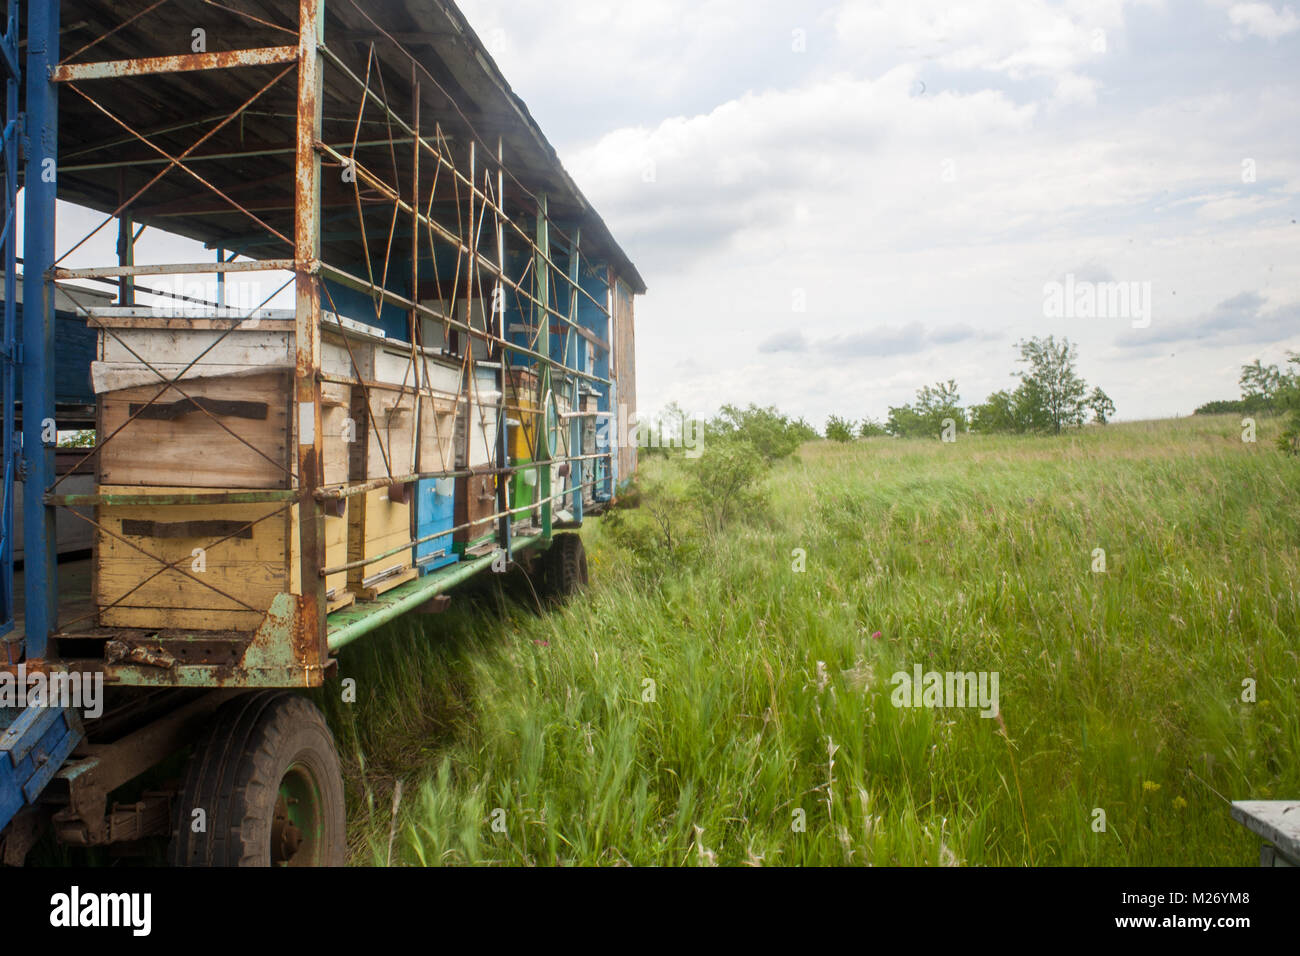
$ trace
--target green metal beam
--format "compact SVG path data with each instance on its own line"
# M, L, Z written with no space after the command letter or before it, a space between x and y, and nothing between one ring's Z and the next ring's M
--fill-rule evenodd
M534 266L535 297L534 323L538 331L537 351L549 361L540 365L538 402L540 409L537 431L537 449L535 453L540 462L539 495L542 501L541 512L542 537L548 544L552 536L553 507L551 497L550 435L548 426L551 387L549 310L550 248L548 208L548 196L542 193L539 202L536 231L536 254Z
M360 603L330 616L328 641L329 649L332 653L354 642L374 630L417 608L432 598L467 580L490 566L496 558L495 552L467 562L463 561L396 588L380 597L377 601ZM542 542L542 535L516 538L515 553Z

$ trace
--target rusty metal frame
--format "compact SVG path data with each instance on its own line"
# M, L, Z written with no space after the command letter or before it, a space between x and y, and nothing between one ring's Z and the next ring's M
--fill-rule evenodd
M426 462L419 438L425 398L445 401L447 394L434 390L421 320L430 319L465 337L459 407L495 407L499 431L478 436L498 463L496 513L457 526L454 531L495 520L498 542L513 556L514 518L539 512L541 535L521 537L520 547L549 544L555 510L572 496L579 516L583 489L597 485L572 467L613 457L612 449L583 456L568 419L558 413L558 395L569 397L575 415L580 382L613 389L612 380L577 366L575 343L585 339L613 351L579 322L579 301L592 304L612 327L612 306L584 288L580 279L586 258L578 228L570 235L551 219L546 195L532 193L509 169L500 137L491 149L432 73L354 0L345 0L409 61L411 116L404 118L392 104L373 41L365 52L364 75L359 75L326 44L324 0L298 0L295 30L207 0L208 4L295 36L296 44L215 53L71 63L105 37L98 37L55 65L49 75L123 130L119 143L141 143L158 156L159 171L57 260L48 277L56 282L117 280L123 292L137 276L284 271L292 277L261 304L294 284L293 418L297 426L296 473L275 461L287 474L287 490L213 494L59 495L54 481L44 497L45 504L63 507L132 502L228 504L277 501L283 506L243 525L242 531L298 505L299 592L291 609L268 611L267 626L286 627L305 680L319 683L330 655L324 578L373 563L448 533L417 537L380 555L325 567L324 516L333 502L423 479L468 475L449 461ZM137 210L142 195L175 169L275 242L292 247L292 258L241 260L218 249L217 262L134 266L130 259L131 235L117 266L70 267L61 263L111 221ZM192 168L195 162L224 157L288 152L286 148L215 154L201 148L296 68L296 108L294 120L293 235L278 231L238 198ZM139 132L82 87L96 81L282 64L286 66L231 113ZM326 279L370 296L378 316L387 305L407 313L411 379L398 386L364 380L346 329L338 323L354 374L339 378L322 372L324 305L338 316ZM383 460L384 477L324 487L321 390L328 381L359 389ZM352 210L365 258L364 276L322 259L323 167L352 168ZM530 447L539 490L535 501L521 508L511 501L511 478L521 470L506 458L506 419L524 407L507 393L513 359L538 372L528 414L537 416L537 444ZM397 461L384 443L370 396L372 387L414 396L415 423L410 461ZM357 89L359 99L350 143L330 144L323 135L325 72L334 70ZM200 359L250 319L260 306L231 324L177 375L164 374L108 327L100 327L160 379L159 391L81 461L88 460L170 389L189 399L181 381ZM421 89L427 87L446 96L472 133L459 151L439 121L421 124ZM399 223L410 225L410 297L389 289ZM488 400L480 391L473 364L485 357L499 366L497 398ZM189 126L210 127L181 153L162 147L154 138ZM524 228L507 209L507 179L523 197L533 228ZM113 607L161 573L187 571L127 541L161 567L108 606ZM529 327L521 345L507 326L507 297ZM387 147L391 173L361 160L357 151ZM434 215L440 189L454 198L455 226ZM370 251L376 209L388 210L387 236ZM275 462L206 408L201 410L235 440ZM551 466L570 462L568 482L551 493ZM422 254L432 263L433 303L422 292ZM397 146L410 146L409 179L398 169ZM553 250L555 241L567 242L568 269L560 268ZM243 608L254 609L215 585L187 575ZM106 36L165 4L160 0L121 23ZM553 321L563 334L557 359L550 340ZM511 276L507 238L523 266ZM451 283L445 286L438 262L450 265ZM362 139L363 126L386 135ZM84 515L77 515L110 536L120 538ZM85 169L112 168L120 163L91 163ZM458 297L465 296L465 315L458 315ZM556 431L554 461L550 449L552 424ZM210 543L215 548L239 531ZM143 294L169 295L140 287Z

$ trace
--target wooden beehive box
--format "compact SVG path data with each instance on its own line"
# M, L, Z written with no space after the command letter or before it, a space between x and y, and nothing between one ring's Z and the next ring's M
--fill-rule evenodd
M456 452L455 448L457 401L453 396L434 396L422 395L420 399L419 440L417 470L422 474L434 474L454 471L456 467Z
M101 626L110 627L246 632L256 630L276 594L301 592L296 504L264 503L209 505L98 505L96 522L104 529L96 532L94 595ZM326 568L347 563L347 517L325 517ZM102 486L101 494L140 495L220 494L223 489ZM349 602L346 572L337 572L326 579L331 611ZM175 568L167 569L162 562L175 563Z
M457 469L492 467L497 460L497 447L501 393L496 384L496 377L499 367L488 363L477 363L466 393L462 397L457 410L455 446Z
M471 476L458 478L456 482L454 519L456 530L454 534L455 550L459 553L476 550L491 545L496 531L496 524L492 517L497 511L497 481L492 465L475 467Z
M251 489L289 488L291 469L290 409L291 387L288 371L273 371L249 376L202 379L181 383L185 393L174 387L149 385L107 392L99 400L100 434L113 437L103 445L99 458L99 479L103 484L145 486L154 485Z
M99 356L92 373L99 396L100 434L115 436L103 446L99 458L99 480L104 485L247 489L290 488L297 476L296 417L293 413L294 341L292 311L264 309L243 325L210 309L208 316L158 315L146 308L96 309L91 321L99 327ZM347 425L351 401L350 386L328 382L322 385L323 484L340 484L348 479ZM343 378L353 370L350 353L340 337L322 343L323 366ZM351 348L365 364L370 353L369 343L359 341ZM175 386L161 381L157 372L173 377L185 373Z
M374 490L351 500L348 527L348 562L367 560L366 565L348 571L348 588L360 597L371 600L390 589L415 578L417 573L413 565L413 533L410 501L413 485L401 485L397 492L387 489ZM379 557L386 552L405 545L405 549L387 557ZM405 494L406 500L398 501L391 496L397 493Z
M92 366L92 383L98 397L99 434L113 437L104 443L99 456L99 482L108 485L210 487L261 489L290 487L294 450L290 433L294 337L291 312L264 310L245 323L212 309L199 316L156 314L152 309L115 307L92 310L90 324L98 330L97 359ZM172 386L163 377L180 380Z
M528 369L510 369L506 375L506 413L508 421L508 450L513 461L535 460L542 457L539 447L539 431L540 407L537 395L537 373Z

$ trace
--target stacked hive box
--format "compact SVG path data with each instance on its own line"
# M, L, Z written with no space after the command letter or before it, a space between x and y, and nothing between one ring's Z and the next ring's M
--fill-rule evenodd
M530 369L516 368L508 371L505 377L508 438L508 449L511 466L517 469L511 484L510 506L513 512L512 519L517 522L526 522L536 515L536 509L531 507L538 498L538 469L529 466L536 460L544 456L538 444L541 431L538 424L541 417L536 372ZM526 512L517 509L531 508Z
M351 562L366 561L350 572L349 587L366 598L373 598L417 576L416 558L426 558L427 549L412 550L413 534L422 526L430 526L426 536L437 530L451 531L451 515L445 507L421 514L420 484L409 480L414 474L452 471L454 467L455 417L461 372L458 364L404 343L373 342L362 358L353 358L366 388L354 390L352 416L358 430L351 469L355 481L388 480L388 486L368 491L351 512L347 544Z
M476 362L468 379L465 394L457 410L456 429L457 469L471 473L456 480L454 508L454 549L457 554L475 554L489 550L494 546L496 527L492 517L497 511L497 472L501 393L496 382L501 367L493 363Z
M101 332L92 378L98 398L100 448L98 483L100 495L161 498L291 489L296 483L295 416L291 413L294 344L292 312L263 309L248 320L210 310L203 314L162 314L150 308L95 309L91 321ZM116 503L97 506L94 591L100 624L109 627L242 631L255 630L276 593L300 593L297 506L285 501L258 504ZM348 478L342 431L350 391L344 386L327 387L324 433L324 483L344 483ZM346 517L325 518L325 566L346 563ZM331 610L351 602L344 574L335 573L326 583Z
M455 448L456 421L463 371L458 359L442 358L436 350L430 349L421 352L417 360L421 377L421 385L417 471L422 474L449 475L444 477L421 479L416 486L415 514L416 528L415 564L420 573L427 574L458 561L453 544L455 478L448 476L457 468Z

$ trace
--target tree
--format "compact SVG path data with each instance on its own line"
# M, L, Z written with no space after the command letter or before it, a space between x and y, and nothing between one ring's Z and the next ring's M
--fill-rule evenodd
M826 437L831 440L842 443L853 441L854 433L852 422L832 414L828 419L825 430Z
M1088 397L1085 404L1093 412L1093 421L1098 424L1106 425L1115 412L1115 407L1111 399L1098 387L1094 387Z
M984 403L975 405L970 409L970 426L973 431L984 433L1009 432L1019 432L1024 430L1021 424L1021 417L1016 396L1004 389L990 395Z
M1019 360L1029 366L1026 371L1015 373L1021 380L1021 404L1028 414L1030 428L1046 430L1059 434L1065 427L1081 425L1085 419L1087 386L1074 370L1078 350L1066 338L1058 343L1053 335L1044 339L1036 337L1018 342L1021 355Z
M1278 405L1283 410L1289 412L1283 431L1277 440L1278 447L1291 456L1300 455L1300 353L1288 352L1288 364L1295 365L1296 370L1281 375L1277 398Z
M1258 357L1252 364L1242 366L1239 381L1242 392L1242 396L1247 408L1258 410L1272 410L1279 391L1283 385L1283 377L1276 365L1264 366Z
M889 415L884 427L889 434L899 437L940 437L946 419L952 419L960 430L964 430L967 423L966 411L960 406L960 396L954 379L918 389L915 404L889 408Z

